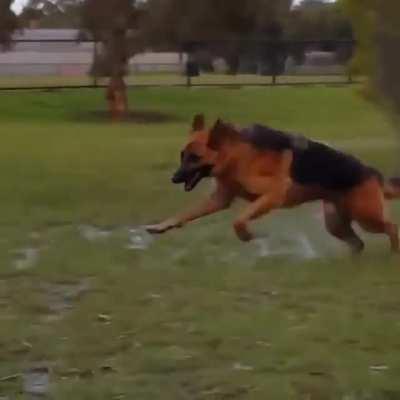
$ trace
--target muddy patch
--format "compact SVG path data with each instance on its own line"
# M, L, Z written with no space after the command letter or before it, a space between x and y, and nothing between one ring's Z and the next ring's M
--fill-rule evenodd
M139 110L137 111L130 111L126 117L121 121L127 123L150 124L159 124L168 123L179 122L182 120L175 115L149 110ZM90 112L76 114L74 119L80 122L111 122L110 114L105 110L99 110Z

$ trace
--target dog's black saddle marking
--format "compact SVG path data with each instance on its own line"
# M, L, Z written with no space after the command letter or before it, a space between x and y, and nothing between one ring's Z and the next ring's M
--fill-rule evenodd
M294 158L291 169L291 176L294 181L303 185L316 185L328 190L339 191L345 191L350 189L359 184L364 180L372 176L376 176L382 181L382 175L376 170L363 164L361 161L354 157L332 148L324 144L310 140L302 136L275 130L266 126L257 125L241 130L242 138L257 148L261 150L283 151L289 149L293 151Z

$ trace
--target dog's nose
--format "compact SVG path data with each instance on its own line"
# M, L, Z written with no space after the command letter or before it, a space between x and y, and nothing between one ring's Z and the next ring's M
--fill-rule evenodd
M178 184L183 182L184 181L182 172L181 171L177 171L173 176L172 178L172 182L175 184Z

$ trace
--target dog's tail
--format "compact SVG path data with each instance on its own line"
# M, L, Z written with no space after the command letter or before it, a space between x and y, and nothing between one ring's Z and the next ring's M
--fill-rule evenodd
M400 199L400 177L393 177L384 183L384 194L386 199L392 200L396 199Z

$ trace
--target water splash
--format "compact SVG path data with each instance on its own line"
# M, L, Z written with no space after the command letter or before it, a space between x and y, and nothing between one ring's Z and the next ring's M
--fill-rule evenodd
M118 237L123 241L128 242L124 247L130 250L147 250L153 241L153 237L147 232L145 228L141 227L119 226L112 229L106 229L90 225L79 225L79 231L82 237L87 240L92 242L108 240L114 237Z
M257 254L259 258L285 256L290 258L299 259L314 259L319 257L318 253L315 250L310 240L305 233L300 233L300 232L285 236L266 238L259 238L254 240L257 250Z
M128 233L128 237L129 243L126 247L131 250L147 250L150 246L154 239L153 238L145 229L146 228L139 227L137 228L129 228Z
M110 237L113 231L104 229L95 226L89 225L80 225L78 229L80 233L83 238L89 241L93 241L102 240L106 239Z

